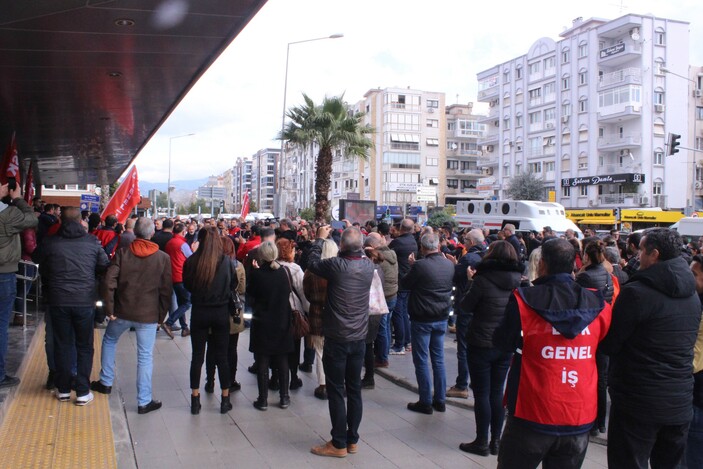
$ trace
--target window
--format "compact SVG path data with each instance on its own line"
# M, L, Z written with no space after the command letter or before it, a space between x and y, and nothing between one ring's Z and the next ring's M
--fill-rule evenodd
M438 146L439 144L439 139L433 138L427 138L426 141L427 146Z
M653 165L663 165L664 157L664 155L662 151L658 151L654 153Z
M579 45L578 52L579 58L586 57L588 54L588 47L587 43L584 42Z
M545 73L554 73L555 65L555 57L550 57L545 59L544 60L544 69Z
M528 165L529 171L529 172L534 173L541 173L542 171L542 164L541 162L537 162L535 163L531 163Z
M426 166L438 166L438 158L426 158Z
M426 99L427 107L430 108L438 108L439 106L439 100Z
M506 116L504 119L504 130L509 130L510 128L510 120L509 116Z
M532 75L540 72L540 64L539 62L535 62L528 65L529 70L529 74Z
M555 171L555 162L551 161L552 162L545 162L544 165L545 172L551 172Z
M587 84L588 79L588 75L587 71L580 71L578 77L579 81L579 85L583 85Z
M658 90L654 92L654 104L658 104L661 105L665 104L664 93L663 91L658 91Z
M447 179L447 187L450 188L454 188L454 189L458 188L458 179Z
M570 103L566 103L562 105L562 116L570 116L571 114L571 107Z
M457 142L453 141L447 141L446 144L446 149L448 150L455 151L458 147L458 146Z
M637 85L627 85L603 91L599 95L599 107L601 108L615 105L636 103L641 104L641 86Z
M437 119L427 119L426 124L427 127L434 128L438 128L439 120Z
M447 130L452 132L455 131L456 127L456 122L448 122L447 126Z
M695 140L695 147L693 147L697 150L703 150L703 137L696 137Z
M515 72L516 78L517 79L521 79L522 77L522 69L519 67L517 67Z
M659 58L655 60L654 69L654 73L661 76L665 75L666 64L663 59Z
M587 197L588 195L588 186L584 185L580 186L579 187L579 195L582 196Z
M549 108L544 110L544 121L546 122L550 121L554 121L556 118L555 108Z
M516 115L515 120L515 127L522 127L523 119L522 120L522 115Z
M509 70L505 70L503 74L503 83L509 83L510 81L510 74Z
M655 33L655 44L658 45L665 45L665 33L662 31L658 31L656 32Z
M570 87L570 77L567 76L563 78L562 77L561 86L563 90L568 90Z
M588 111L588 100L586 99L581 99L579 102L579 112L582 113L583 113Z
M696 120L703 120L703 107L699 106L697 106L696 109Z
M570 59L570 53L569 49L566 49L562 51L561 56L561 62L564 63L568 63Z
M390 130L420 131L420 114L402 113L397 113L389 112L384 115L385 122L389 127Z
M655 195L661 195L663 192L663 183L661 182L654 182L653 185L652 190L652 194Z
M540 111L536 111L538 112L529 113L529 122L531 125L541 123L541 117L542 113Z
M392 169L420 169L420 155L413 153L389 152L384 152L383 157L383 164L390 164Z
M562 187L562 197L570 197L571 195L571 190L570 192L571 187L569 186L565 186L567 187Z
M459 161L457 160L447 160L447 169L451 169L456 170L459 168Z
M504 166L503 176L505 177L509 177L510 175L510 168L509 164L506 164L506 166Z
M538 105L542 103L541 97L542 93L542 89L540 88L536 88L528 91L529 99L529 104L532 105Z
M556 89L555 82L551 82L544 85L544 91L545 101L553 101L555 98L555 91Z

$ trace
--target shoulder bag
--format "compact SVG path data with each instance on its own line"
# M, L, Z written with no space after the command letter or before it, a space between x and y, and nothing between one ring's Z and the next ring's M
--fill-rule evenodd
M292 284L291 275L290 271L286 266L282 266L285 270L288 281L290 287L289 302L291 309L292 327L294 338L297 340L309 334L310 326L307 317L304 312L302 306L302 302L299 297Z
M388 314L389 312L383 289L381 280L377 270L374 269L373 277L369 294L369 315L379 315Z

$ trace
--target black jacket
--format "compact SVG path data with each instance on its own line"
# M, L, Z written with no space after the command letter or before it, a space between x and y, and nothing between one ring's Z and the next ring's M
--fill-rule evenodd
M582 271L577 274L576 278L576 282L583 287L597 290L601 292L605 300L610 303L613 297L614 289L612 278L610 274L602 264L591 264Z
M253 353L268 355L286 354L292 352L294 343L291 324L292 320L289 298L291 290L285 268L282 266L275 270L270 268L270 263L265 263L258 269L252 268L248 281L247 292L254 301L249 351Z
M94 306L97 295L97 275L105 272L109 264L108 257L97 239L93 236L88 234L81 224L76 222L68 222L63 224L55 236L48 237L37 247L32 256L33 261L39 265L41 274L44 282L49 305L54 306L76 306L81 307Z
M411 320L421 322L434 322L447 319L451 308L452 281L454 274L454 264L439 253L432 253L414 263L407 275L400 280L400 291L410 291L410 296L408 302L408 309Z
M184 286L191 294L191 302L193 306L219 306L230 303L231 293L237 290L238 280L236 273L236 269L234 260L224 256L219 261L212 283L208 289L204 290L195 287L195 280L197 261L200 256L199 250L195 253L186 259L183 268L183 282Z
M693 351L701 317L701 303L696 292L694 278L684 258L678 257L665 261L659 262L646 269L637 271L622 288L614 306L611 327L599 350L610 356L609 385L612 402L618 409L643 421L668 425L676 425L691 421L692 407L693 377L692 373Z
M477 265L477 271L473 279L471 288L462 301L462 310L474 314L467 335L467 342L475 347L494 348L493 337L495 330L503 321L506 306L515 288L519 287L524 266L522 263L505 261L494 259L486 259Z
M369 293L373 277L374 265L361 251L355 252L340 252L338 257L320 260L322 240L316 240L310 248L308 260L308 270L328 281L327 292L327 300L322 317L322 330L324 337L339 342L349 342L361 340L365 340L368 328L369 306Z
M469 289L469 283L467 275L467 271L468 267L476 268L486 251L485 245L472 245L465 255L461 257L456 265L453 280L453 284L455 288L454 293L454 308L455 314L468 314L472 311L463 310L461 306L462 300Z
M410 270L410 264L408 258L412 252L418 258L418 247L414 235L411 233L405 233L394 239L388 246L394 251L395 251L397 256L399 269L399 279L402 279ZM403 290L402 285L399 290Z

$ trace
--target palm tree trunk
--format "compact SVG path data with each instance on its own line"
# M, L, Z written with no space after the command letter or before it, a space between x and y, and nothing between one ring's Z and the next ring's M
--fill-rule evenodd
M315 204L315 219L319 222L327 222L330 216L329 211L329 193L331 180L332 166L332 149L328 147L321 147L316 161Z

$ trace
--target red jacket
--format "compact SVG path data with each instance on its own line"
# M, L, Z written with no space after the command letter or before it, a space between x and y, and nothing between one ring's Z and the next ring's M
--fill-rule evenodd
M165 247L165 252L169 255L171 262L172 283L183 283L183 266L186 260L192 253L191 249L184 237L179 235L174 235L172 239L168 241Z
M240 262L244 262L249 251L255 247L261 244L261 236L254 236L249 239L246 243L240 246L237 253L237 258Z

